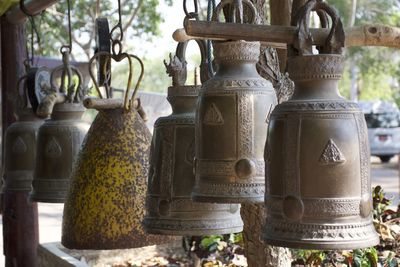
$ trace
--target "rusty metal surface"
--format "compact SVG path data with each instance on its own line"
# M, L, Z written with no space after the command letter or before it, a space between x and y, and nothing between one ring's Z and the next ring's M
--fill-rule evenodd
M259 58L260 46L258 42L234 41L230 42L214 42L214 56L218 67L215 76L203 84L199 97L196 113L196 132L195 167L196 182L193 190L192 197L195 201L227 203L238 203L246 201L259 202L264 201L264 170L263 151L266 135L267 126L266 121L268 113L277 103L275 93L271 83L258 75L256 68L256 64Z
M372 206L370 176L370 159L367 129L363 114L356 103L345 100L339 95L338 84L344 70L344 57L340 54L343 43L331 38L326 42L330 46L320 48L320 54L314 56L304 40L300 40L293 56L288 59L289 74L295 83L295 91L292 99L276 106L271 115L265 152L266 172L266 223L264 229L264 241L270 245L309 249L353 249L373 246L380 242L372 222ZM310 1L300 11L303 16L314 10L325 10L332 18L335 31L340 33L341 23L337 23L339 19L336 13L327 5L318 1ZM299 39L307 37L307 25L299 31Z
M168 99L173 111L171 115L159 118L155 123L150 156L150 168L146 208L147 212L144 222L144 227L148 233L183 235L200 235L221 234L239 232L243 229L239 211L239 205L233 204L197 203L192 201L190 196L194 185L193 163L195 147L195 110L197 97L201 86L184 86L187 74L184 53L187 43L179 43L175 57L171 56L169 65L165 64L168 72L173 80L173 86L168 88ZM200 47L202 58L202 80L207 79L206 45L205 41L197 41Z
M146 180L148 175L151 134L135 109L126 110L122 108L116 109L101 109L93 123L84 142L73 173L71 185L64 208L62 231L62 243L66 248L83 249L118 249L139 247L161 243L168 241L168 237L145 234L141 224L145 211L145 200L147 188Z

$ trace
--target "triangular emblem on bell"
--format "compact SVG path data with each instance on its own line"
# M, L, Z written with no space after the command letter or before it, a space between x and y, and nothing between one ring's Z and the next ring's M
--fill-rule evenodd
M266 222L264 228L264 239L267 244L292 248L334 250L354 249L374 246L380 242L374 227L372 217L372 200L370 178L370 157L367 127L364 116L357 104L346 100L339 95L338 85L344 71L344 59L342 52L344 45L344 30L337 12L325 2L318 0L309 0L299 11L297 18L298 33L288 61L288 69L290 77L295 83L295 91L291 99L276 106L271 115L265 152L266 168ZM308 21L311 11L326 13L331 17L333 24L328 39L323 47L318 47L319 54L313 54L312 43Z
M44 117L50 116L39 129L37 145L37 156L33 182L33 190L31 194L32 201L40 202L59 203L63 203L65 199L68 188L73 165L80 148L82 142L90 125L89 123L83 121L81 118L85 110L82 101L85 91L82 85L82 75L76 67L68 65L70 69L78 78L78 84L73 84L71 78L62 75L61 79L70 82L67 86L63 82L57 91L55 83L55 77L60 73L68 73L65 65L61 65L53 70L51 76L51 88L44 92L38 92L38 95L43 95L43 99L40 100L36 113ZM64 62L69 62L69 52L62 52Z
M345 162L345 159L342 153L335 143L332 139L329 139L329 140L322 153L320 157L319 162L322 164L339 164Z
M212 125L220 125L224 124L224 120L221 113L215 103L211 103L210 107L206 110L203 123L205 124Z
M197 235L224 234L242 231L242 222L240 216L240 205L234 204L197 203L191 200L191 194L195 180L193 169L195 146L195 108L198 95L201 85L189 86L184 84L187 76L185 53L187 42L177 44L176 56L172 57L169 66L165 63L169 74L173 79L173 85L168 88L168 98L173 110L171 115L158 118L155 124L151 148L149 182L147 197L147 213L143 223L147 233L178 235ZM197 40L201 52L202 62L200 66L202 82L205 82L208 78L205 41ZM215 105L211 104L211 108L204 119L211 123L220 124L223 120L220 113Z
M64 207L61 242L65 247L73 249L119 249L139 247L157 244L172 240L167 237L146 234L141 224L144 216L149 164L149 158L151 135L143 120L137 111L141 102L133 101L139 84L137 84L131 100L128 99L130 82L128 82L125 99L85 99L85 106L89 108L96 108L98 113L84 141L71 177L71 184ZM135 58L139 60L142 67L141 79L143 72L143 66L140 60L136 57L123 53L116 56L103 52L98 52L91 60L89 65L100 56L120 61L124 59L128 59L130 66L129 70L131 78L132 70L131 61ZM102 95L90 69L91 76L100 98ZM107 96L112 95L107 91Z

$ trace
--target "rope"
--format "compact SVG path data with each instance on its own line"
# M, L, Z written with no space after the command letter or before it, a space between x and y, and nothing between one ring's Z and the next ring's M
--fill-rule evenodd
M211 54L212 48L212 44L211 40L207 40L207 56L208 70L211 76L211 78L214 74L214 72L212 62L212 52ZM208 0L207 13L207 21L211 21L213 13L216 7L216 5L215 0Z

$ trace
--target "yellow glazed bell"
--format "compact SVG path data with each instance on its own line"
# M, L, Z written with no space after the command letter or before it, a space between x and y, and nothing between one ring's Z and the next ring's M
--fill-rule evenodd
M92 59L89 65L100 56L106 56L117 61L128 59L130 68L129 80L124 101L117 99L86 99L84 103L87 108L94 108L99 111L84 141L74 169L71 181L71 185L64 208L62 231L62 243L66 248L81 249L120 249L147 246L170 240L168 237L149 235L144 232L141 224L145 211L145 202L149 164L149 155L151 135L138 111L139 101L133 101L138 87L138 83L130 100L128 100L130 81L132 74L132 58L136 58L142 66L142 71L139 82L143 74L143 64L137 57L122 53L112 55L105 52L99 52ZM94 82L100 96L98 85ZM91 76L94 81L93 72Z

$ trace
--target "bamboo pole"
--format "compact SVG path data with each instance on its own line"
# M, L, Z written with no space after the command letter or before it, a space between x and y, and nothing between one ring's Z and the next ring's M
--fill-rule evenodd
M188 35L191 38L202 38L216 40L236 40L259 41L265 42L269 44L273 47L279 48L286 44L292 44L296 33L296 27L290 26L262 25L214 22L198 21L188 20L185 25L185 31L179 30L175 32L173 36L176 41L184 40ZM361 26L351 27L345 29L346 38L345 47L364 46L379 46L395 48L400 48L400 28L378 24L369 24ZM312 28L310 30L314 40L313 44L318 45L323 45L329 33L329 29L318 29Z
M41 12L51 5L55 4L58 0L27 0L25 4L26 9L27 9L30 14L36 14ZM8 21L9 22L13 24L17 24L22 23L26 20L26 16L22 11L18 5L17 6L13 8L5 14Z

